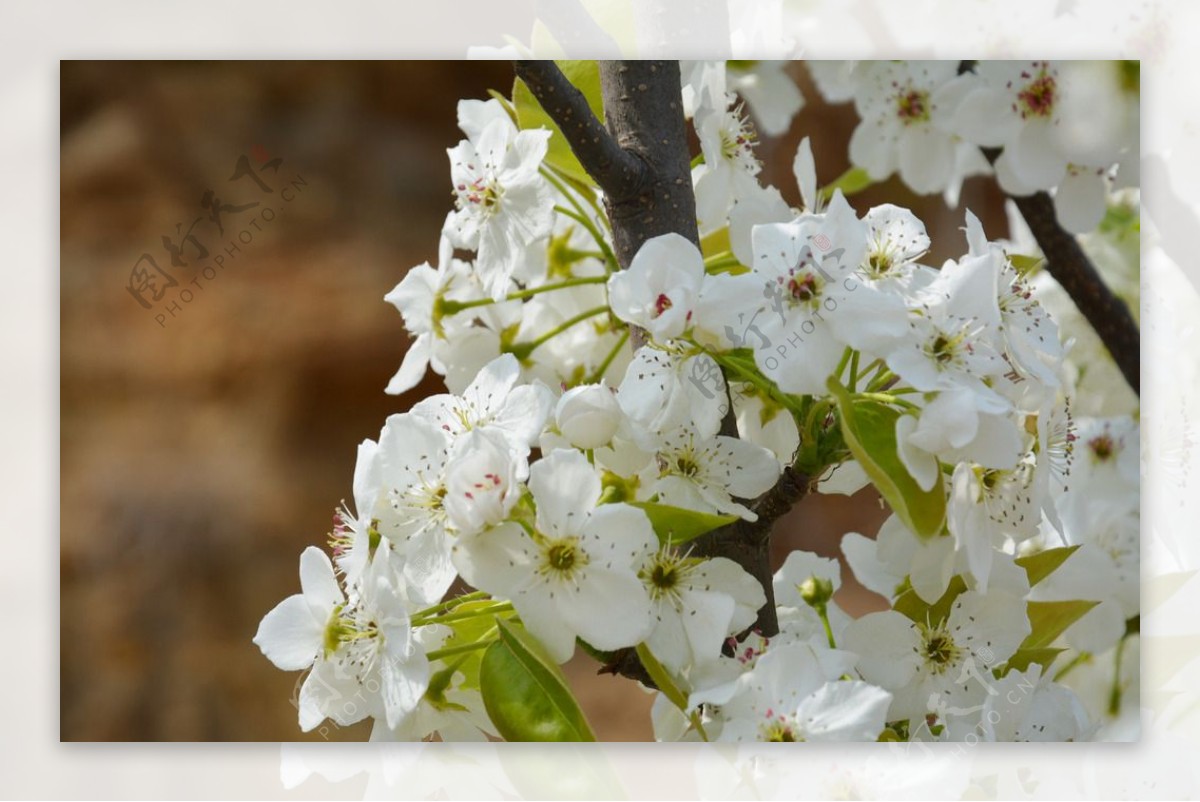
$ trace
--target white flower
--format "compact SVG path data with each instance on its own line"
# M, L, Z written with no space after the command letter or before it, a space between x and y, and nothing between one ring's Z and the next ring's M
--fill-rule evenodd
M741 198L749 195L759 188L757 177L762 167L754 152L757 141L757 135L745 116L742 107L699 110L695 126L705 161L693 170L697 213L701 232L713 231L725 224L730 208ZM734 100L731 95L727 102Z
M866 254L866 228L838 192L823 216L805 215L791 223L756 226L753 233L754 257L753 272L727 280L724 296L705 301L705 313L725 324L726 337L736 346L753 346L756 365L784 391L794 393L825 393L827 377L834 371L846 345L872 352L884 351L905 329L905 312L900 298L883 293L854 274Z
M572 655L577 635L596 649L609 650L636 645L648 635L653 624L649 594L635 572L656 547L657 540L645 512L623 504L596 505L601 491L600 480L581 452L559 449L531 466L529 485L537 508L536 522L530 530L512 521L474 535L461 537L454 549L455 563L467 582L500 598L510 599L527 629L538 638L554 659L562 663Z
M767 448L774 453L782 468L793 464L800 440L798 427L793 416L780 405L765 396L750 384L732 385L730 392L740 438Z
M964 462L958 464L953 474L947 513L947 526L955 541L957 550L965 553L970 571L981 590L986 590L993 560L999 547L1005 543L1005 537L1019 543L1036 535L1041 519L1042 499L1035 495L1037 489L1032 480L1033 470L1029 462L1021 462L1011 470L990 469Z
M1025 671L1010 671L995 683L996 694L987 696L977 721L972 717L951 717L948 721L948 732L951 740L962 740L972 731L983 742L1065 742L1088 740L1093 728L1080 699L1070 688L1050 681L1039 664L1033 664Z
M867 226L868 251L864 267L868 275L875 280L890 279L906 280L917 267L917 262L929 251L930 241L923 223L911 211L889 204L871 208L863 220Z
M855 76L855 102L861 121L850 138L850 161L865 169L876 182L885 179L898 169L902 180L915 191L925 194L944 191L955 179L957 141L944 127L964 93L954 80L957 63L952 61L908 61L904 62L876 62L860 65Z
M1001 187L1013 194L1031 194L1034 190L1054 188L1064 177L1069 159L1056 132L1061 116L1062 99L1058 65L1047 61L985 61L977 64L975 76L964 75L959 82L966 91L954 112L951 127L961 136L977 145L1004 148L994 167Z
M1000 377L1009 369L994 341L999 325L996 285L998 273L989 255L947 262L933 281L923 290L915 307L909 314L909 336L896 340L896 345L886 356L887 365L911 386L924 392L963 389L971 391L975 409L995 413L1008 412L1010 403L989 386L989 379Z
M445 394L431 396L414 405L411 412L436 424L455 437L476 428L494 429L502 433L520 454L525 455L540 434L554 402L552 391L539 383L517 386L521 368L513 354L503 354L483 367L461 396Z
M301 688L298 701L301 728L308 732L327 717L344 726L370 716L382 718L394 728L416 707L429 681L429 667L423 651L414 641L403 594L382 575L370 574L364 579L364 593L353 606L346 603L327 555L311 546L301 555L301 593L288 598L264 617L254 641L268 658L284 671L313 667Z
M677 234L671 233L649 239L639 249L627 270L617 272L608 280L609 302L613 312L619 319L645 329L654 340L660 343L683 334L691 325L692 315L705 273L703 259L699 250L692 242Z
M733 561L725 558L696 559L665 546L645 559L637 572L652 601L655 626L645 641L652 653L667 667L675 671L716 659L727 636L742 631L754 623L757 612L766 602L764 591L757 581Z
M726 384L720 369L711 357L702 353L687 354L676 350L663 350L647 346L638 349L628 367L617 393L617 399L621 408L631 421L652 435L672 431L684 426L691 426L702 438L716 435L727 407Z
M848 533L843 537L841 548L857 580L870 590L890 600L897 595L907 579L918 597L928 604L933 604L944 594L958 566L952 537L919 538L906 527L894 513L882 524L874 540L857 533Z
M430 603L438 601L454 580L455 572L449 558L451 539L447 530L448 518L445 502L447 492L445 470L451 442L448 433L431 422L410 413L389 416L381 433L377 471L373 482L378 491L377 500L369 513L378 532L393 547L401 558L398 566L411 595L419 602Z
M623 414L614 391L603 384L577 386L565 392L556 405L555 418L559 431L572 445L582 449L594 449L608 444L620 429L623 422Z
M662 434L651 476L646 477L644 493L662 503L699 511L733 514L750 521L757 520L756 514L733 499L754 499L769 489L778 478L781 470L777 460L769 450L740 439L721 435L711 438L703 438L691 429L681 428Z
M885 726L887 712L892 700L891 694L865 682L838 680L827 675L811 647L797 644L775 647L759 658L753 670L739 677L738 689L733 698L721 706L720 714L724 721L719 741L875 741Z
M289 597L281 602L264 617L259 626L254 642L268 659L282 670L301 670L309 667L321 653L325 644L325 632L336 609L345 604L345 599L328 556L318 548L310 546L301 553L300 566L301 593Z
M786 71L791 62L758 60L745 65L739 64L727 64L726 73L728 86L744 98L761 131L767 136L773 137L786 133L794 117L804 107L804 98L796 84Z
M1023 599L1009 593L994 590L986 595L966 590L954 601L948 618L944 622L916 623L894 610L868 614L846 626L841 646L859 655L857 668L864 679L892 691L895 697L887 719L923 719L927 713L937 713L942 718L963 714L986 697L996 695L991 669L1009 659L1031 630Z
M446 467L446 490L444 504L447 515L459 533L470 533L498 524L505 519L521 495L523 480L528 470L524 456L514 451L509 441L499 431L484 429L473 429L458 439Z
M507 292L509 279L529 246L550 233L553 219L553 198L548 185L538 171L547 149L550 132L543 129L518 131L509 119L495 118L486 123L476 138L463 141L449 152L457 211L447 219L445 231L455 246L478 250L477 267L492 297L498 300Z

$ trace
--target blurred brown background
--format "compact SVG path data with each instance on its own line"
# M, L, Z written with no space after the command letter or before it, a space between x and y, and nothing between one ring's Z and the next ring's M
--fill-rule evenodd
M445 149L457 143L456 101L512 87L507 62L300 63L62 62L61 71L61 739L65 740L303 740L323 737L300 733L290 700L298 675L277 671L250 641L264 612L298 588L297 561L303 546L323 543L333 507L349 494L357 442L377 435L385 417L442 388L433 379L401 398L383 392L408 343L398 313L382 299L412 265L435 258L439 227L452 204ZM850 106L824 106L799 65L792 66L808 101L788 135L760 146L767 179L798 204L790 167L799 137L812 136L820 181L831 181L847 168L846 144L857 118ZM874 533L882 519L878 499L869 490L852 497L809 497L777 530L777 561L798 546L833 556L842 532ZM601 739L650 740L649 697L626 679L596 675L596 663L580 655L567 671ZM933 264L964 251L961 212L948 210L939 198L917 198L893 180L851 199L860 212L881 201L909 205L926 221L934 241ZM196 239L216 256L267 206L276 211L210 280L199 273L194 244L184 245L177 268L162 244L164 234L178 244L194 219ZM147 311L126 290L132 267L145 252L180 283ZM999 197L986 179L968 181L963 198L995 238L1006 233ZM224 235L218 233L200 199L211 188L224 204L261 203L253 210L223 213ZM853 614L877 607L878 598L848 585L838 600ZM228 181L244 155L270 193L246 176ZM331 730L331 738L365 739L368 726Z

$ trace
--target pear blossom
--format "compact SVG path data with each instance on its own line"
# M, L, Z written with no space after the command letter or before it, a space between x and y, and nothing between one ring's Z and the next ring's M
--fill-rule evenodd
M301 556L301 593L284 600L263 619L254 641L271 661L284 670L312 669L299 692L300 727L308 732L327 717L345 726L372 715L395 727L415 708L429 680L429 668L422 648L414 641L403 593L384 576L369 576L365 592L355 605L347 605L328 556L311 546Z
M1009 593L994 590L986 594L973 591L963 592L953 603L947 620L940 622L918 623L893 610L868 614L848 624L840 645L858 655L857 672L868 682L874 683L894 693L887 719L924 719L927 713L955 714L997 694L990 670L1008 660L1031 630L1023 600Z
M773 454L764 448L740 439L721 435L705 438L687 427L662 435L656 455L656 463L650 470L643 484L645 494L667 504L700 511L737 515L749 521L756 520L757 515L734 498L753 499L768 490L779 477L780 467Z
M554 402L552 392L542 384L518 384L521 372L517 359L510 354L503 354L483 367L461 395L447 394L432 395L413 406L412 414L430 421L455 437L477 428L493 429L502 434L518 453L526 454L541 432Z
M724 720L719 741L874 741L882 731L892 696L882 689L861 681L842 680L824 676L819 662L811 647L799 645L785 645L771 650L760 658L752 671L739 678L734 697L720 706L720 715Z
M565 392L556 404L554 416L558 429L571 445L584 449L594 449L608 444L621 428L623 421L623 415L614 390L603 384L591 385L581 385Z
M621 320L644 328L654 340L660 343L683 334L690 326L694 307L705 274L703 260L698 247L679 234L666 234L648 240L639 248L628 269L614 274L608 281L609 301L614 314Z
M688 425L703 437L716 436L728 404L724 377L713 358L705 353L689 353L674 349L660 349L648 346L639 349L628 366L617 393L618 404L631 421L651 436Z
M699 559L665 546L645 559L638 571L653 604L654 626L646 640L646 645L662 664L675 671L716 659L727 637L752 625L766 598L761 585L734 561L725 558Z
M901 299L881 292L854 275L866 252L866 230L839 192L823 216L805 215L790 223L756 226L753 237L755 255L752 272L731 280L722 313L712 309L726 325L726 331L742 338L747 319L759 327L761 344L754 351L756 365L786 393L822 393L846 345L875 353L884 350L905 331L905 311Z
M608 504L597 507L602 484L582 453L559 449L533 464L528 482L537 508L535 525L529 531L517 522L506 522L488 530L460 538L454 547L455 564L467 582L498 597L511 600L526 628L541 642L554 659L562 663L572 655L577 636L596 648L609 650L636 645L649 634L653 625L651 599L636 571L656 548L656 538L644 511L624 504Z
M905 183L920 193L942 192L955 180L953 154L959 143L947 127L964 95L962 86L954 81L957 64L952 61L909 61L905 62L878 62L859 66L855 72L855 104L861 119L850 140L849 146L851 162L867 170L873 180L883 180L898 170Z
M548 183L537 173L547 149L550 132L543 129L518 131L510 120L497 117L487 122L474 138L466 140L448 151L457 209L446 221L445 232L455 246L478 251L478 268L491 297L498 300L507 292L509 279L531 244L549 235L552 226L554 201Z
M737 105L699 111L696 122L697 134L705 160L693 170L698 221L702 231L710 231L722 226L728 218L728 211L735 202L755 192L759 187L757 177L763 166L754 153L758 135L747 119L742 106ZM734 99L730 96L725 103L733 103Z

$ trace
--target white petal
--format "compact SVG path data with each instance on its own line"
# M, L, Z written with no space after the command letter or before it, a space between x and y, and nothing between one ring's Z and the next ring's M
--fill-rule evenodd
M796 714L803 732L810 740L833 741L875 741L883 729L892 695L881 689L858 681L839 681L825 684L802 702Z
M889 610L865 615L849 623L842 634L840 646L859 655L857 669L867 681L892 689L898 689L907 684L916 672L919 662L917 651L920 641L913 622L900 613Z
M395 375L390 379L385 392L392 395L399 395L417 386L424 377L429 364L430 357L432 350L432 335L427 333L418 336L409 346L405 353L400 367Z
M534 464L530 471L529 486L537 503L537 521L539 530L557 537L580 534L590 510L595 507L601 492L601 484L595 470L581 451L558 449Z
M321 650L325 620L314 617L313 612L303 595L297 594L285 599L263 617L253 641L268 659L282 670L301 670L311 665Z
M314 546L308 546L302 553L300 561L300 578L303 594L313 612L314 616L323 621L330 613L333 607L344 602L345 598L338 584L331 561L324 551Z
M1101 222L1106 212L1106 189L1104 176L1094 170L1081 169L1069 171L1058 187L1054 197L1056 216L1060 224L1069 231L1075 234L1082 234L1091 231Z
M586 578L578 583L573 590L565 590L558 598L560 612L568 626L589 644L601 650L611 650L633 646L645 639L653 625L650 600L643 583L631 572L610 571L588 565Z

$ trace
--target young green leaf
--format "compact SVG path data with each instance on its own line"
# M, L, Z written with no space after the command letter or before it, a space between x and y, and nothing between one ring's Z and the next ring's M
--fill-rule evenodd
M521 627L498 619L499 640L486 650L480 668L481 692L486 710L498 733L509 741L595 741L595 736L571 692L560 669L544 652L540 644Z
M1026 671L1030 665L1035 663L1043 666L1043 675L1057 657L1065 650L1061 648L1035 648L1031 649L1021 648L1006 662L1004 674L1009 670Z
M879 402L856 398L834 377L829 377L828 386L836 402L843 436L847 445L877 489L906 526L920 537L929 538L941 533L946 514L946 495L940 479L929 491L922 490L898 456L895 432L898 411Z
M914 622L936 626L947 619L956 598L968 589L962 576L955 575L951 579L942 597L932 604L926 603L910 586L893 601L893 609L901 613Z
M1080 546L1074 545L1072 546L1049 549L1023 557L1018 558L1014 561L1025 570L1031 587L1036 585L1048 576L1065 562Z
M858 167L852 167L829 184L819 189L819 196L825 203L832 198L836 190L841 190L844 196L852 195L869 187L874 183L865 169Z
M1028 602L1027 609L1032 632L1019 647L1023 650L1049 647L1059 635L1099 603L1096 601L1073 600L1048 602L1032 601Z
M656 534L663 545L679 545L690 541L704 534L738 520L737 516L712 514L651 502L631 502L630 505L645 511Z
M548 147L545 163L572 179L590 186L595 186L595 182L581 165L557 125L544 110L524 82L518 79L514 84L513 100L519 128L524 129L546 128L552 132ZM593 113L601 120L605 120L601 96L598 63L594 61L558 61L557 64L565 76L585 97Z

